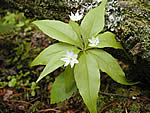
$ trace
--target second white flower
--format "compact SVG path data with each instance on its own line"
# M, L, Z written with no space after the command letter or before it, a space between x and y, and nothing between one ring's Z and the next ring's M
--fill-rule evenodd
M90 43L89 46L94 47L98 45L99 43L99 38L97 36L96 39L93 35L92 39L88 39Z

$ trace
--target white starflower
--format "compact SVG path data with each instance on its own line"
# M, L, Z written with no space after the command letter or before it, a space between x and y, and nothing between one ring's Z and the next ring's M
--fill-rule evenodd
M73 53L72 49L70 53L68 50L67 50L65 55L61 55L64 57L60 59L65 62L66 62L64 65L64 67L69 65L70 63L72 69L72 67L73 67L75 63L79 63L79 61L77 59L78 55Z
M99 43L99 38L97 36L96 39L93 35L92 38L93 39L88 39L90 43L89 46L94 47L98 45Z
M83 14L80 15L78 11L78 9L75 15L74 13L73 15L72 11L70 16L69 14L70 19L73 21L78 21L82 19L83 15Z

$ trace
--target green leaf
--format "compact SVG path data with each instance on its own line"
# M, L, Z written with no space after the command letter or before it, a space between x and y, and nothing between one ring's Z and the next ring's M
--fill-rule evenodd
M52 57L55 57L55 55L62 56L60 55L65 54L66 50L73 50L74 53L75 51L79 52L78 49L71 45L63 43L57 43L52 45L51 45L42 51L34 60L31 64L31 66L40 65L47 65L49 61L50 61Z
M104 24L104 19L105 7L107 0L103 0L101 4L96 8L93 9L89 11L82 21L81 24L81 28L80 26L81 33L83 37L83 39L85 43L86 46L88 42L88 38L92 38L91 37L96 35L101 31L103 30Z
M62 55L66 54L66 50L71 50L75 53L78 54L80 50L76 48L75 47L68 44L58 43L54 45L51 46L53 47L49 47L40 54L35 60L34 62L33 60L33 65L36 64L47 63L46 66L40 75L37 81L36 82L40 81L40 80L48 74L52 72L63 65L65 62L59 59L63 58L62 57ZM52 50L53 49L55 50Z
M8 86L10 87L14 87L15 86L17 81L16 78L13 78L13 80L12 78L10 82L9 80Z
M14 27L15 29L15 25L11 24L5 24L1 22L0 23L0 34L3 34L11 32L13 29Z
M51 96L51 104L57 103L61 101L65 101L63 100L70 98L72 96L73 92L75 92L77 90L76 85L73 85L72 89L70 89L67 93L65 89L65 84L64 73L61 73L56 79L53 85L52 84L51 94L50 98Z
M69 91L73 89L71 88L73 88L75 84L74 75L74 70L75 69L71 68L71 66L67 66L64 72L65 86L66 92L70 92Z
M79 59L79 63L75 65L74 74L75 79L77 87L78 88L81 95L90 112L93 113L97 113L96 106L98 95L99 90L100 86L100 74L97 63L94 56L93 58L91 54L82 54Z
M51 37L57 40L67 43L75 45L79 47L81 47L80 42L78 38L76 33L72 30L72 27L68 24L64 23L60 21L52 20L40 20L38 21L34 21L33 23L37 26L38 26L40 30L41 30L46 34Z
M70 19L69 24L76 33L80 42L81 47L83 47L82 40L81 39L80 26L79 27L78 23L75 22L71 20Z
M104 32L106 33L100 34L98 35L99 39L99 44L95 47L102 48L107 47L111 47L117 49L123 49L119 41L118 43L115 38L115 35L113 33L109 32Z
M32 90L35 90L36 88L36 83L34 82L32 82L31 87Z
M35 96L35 91L33 89L31 92L31 96Z
M36 83L38 82L47 75L55 70L60 67L64 65L62 64L66 63L60 60L61 56L62 55L64 54L57 54L57 55L56 57L56 53L50 60L49 62L44 69L37 80Z
M94 50L89 50L90 53L94 55L92 56L95 57L98 63L99 67L101 70L102 71L106 73L115 81L121 84L128 85L132 85L137 83L129 83L126 79L125 74L122 70L116 59L114 58L108 53L103 50L97 49L92 49Z

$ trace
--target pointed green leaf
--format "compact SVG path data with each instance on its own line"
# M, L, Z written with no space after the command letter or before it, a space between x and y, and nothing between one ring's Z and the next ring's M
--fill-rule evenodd
M88 42L88 38L92 38L91 37L96 35L101 31L103 30L104 24L104 19L105 7L107 0L103 0L101 4L96 8L93 9L89 11L82 21L81 24L81 28L80 26L81 33L83 37L83 39L85 43L86 46Z
M49 61L50 61L52 57L55 57L55 54L59 54L56 56L60 55L65 54L66 50L73 50L73 51L78 53L79 52L78 49L71 45L63 43L57 43L52 45L51 45L45 49L35 58L31 64L31 66L40 65L47 65Z
M48 63L40 75L36 82L38 82L47 75L55 70L60 67L64 65L62 64L66 63L60 60L63 54L62 53L64 52L59 52L61 53L55 54L55 56L54 56L50 59Z
M34 21L33 23L37 26L38 26L40 30L41 30L46 34L54 39L64 42L75 45L79 47L80 47L80 45L77 35L72 29L72 27L68 24L64 23L60 21L52 20L40 20L38 21Z
M50 98L51 96L51 104L57 103L61 101L65 101L63 100L70 98L72 96L73 92L75 92L77 89L75 83L72 88L73 89L70 89L67 93L65 89L65 84L64 73L61 73L56 79L53 85L52 84L51 94Z
M74 68L71 68L70 64L69 66L67 66L64 72L65 86L66 92L68 92L73 88L75 84L74 75Z
M62 43L58 43L56 44L55 44L47 48L42 52L41 53L38 57L37 55L37 59L36 57L32 64L33 67L33 65L37 65L41 64L46 65L46 66L40 75L37 81L36 82L40 81L40 80L48 74L52 72L63 65L66 62L64 62L61 60L59 60L63 57L61 56L66 54L66 50L72 51L71 50L75 53L78 54L80 50L76 48L75 47L68 44Z
M37 81L35 82L38 82L39 81L47 75L55 70L60 67L64 64L65 64L65 62L59 59L63 58L62 57L62 55L66 54L66 51L63 51L52 55L49 59L49 62L48 63L40 75ZM74 53L78 53L79 51L80 50L76 50L78 51L72 50L75 51Z
M118 49L123 49L119 41L118 43L115 38L115 35L113 33L109 32L104 32L106 33L100 34L98 35L99 39L99 43L96 47L100 48L109 47L115 48Z
M94 55L97 60L99 67L101 70L101 71L105 72L115 81L121 84L128 85L132 85L137 83L129 83L126 79L125 74L122 70L120 66L116 60L115 58L114 58L108 53L103 50L97 49L92 49L94 50L89 50L90 53Z
M77 87L78 88L81 95L90 112L93 113L97 113L96 106L98 95L100 84L100 74L97 63L94 56L93 58L92 55L88 54L82 54L79 59L79 63L75 65L74 74L75 79Z
M71 20L70 19L69 24L76 33L80 42L81 47L83 47L82 40L81 39L80 26L79 27L78 23L75 22Z

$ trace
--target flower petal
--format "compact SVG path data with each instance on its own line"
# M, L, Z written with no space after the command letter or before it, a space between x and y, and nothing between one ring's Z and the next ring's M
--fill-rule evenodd
M90 43L94 42L90 39L88 39Z
M68 66L70 62L70 60L67 60L65 64L64 63L64 67Z
M64 61L65 62L69 59L67 58L61 58L60 60Z
M74 59L73 61L74 63L78 63L80 62L76 59Z
M73 59L77 59L78 55L76 54L74 54L73 57Z
M72 69L74 65L74 62L72 61L70 63Z

